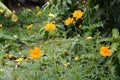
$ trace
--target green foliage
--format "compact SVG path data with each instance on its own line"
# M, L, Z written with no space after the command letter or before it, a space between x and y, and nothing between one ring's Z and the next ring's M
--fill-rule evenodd
M25 8L22 12L15 13L19 18L17 22L12 22L4 17L0 15L0 22L3 26L1 27L0 36L0 80L37 80L79 80L77 79L84 80L120 80L120 69L119 71L120 65L120 39L119 28L115 26L119 23L119 18L112 14L116 14L118 16L120 15L116 13L120 11L113 12L118 6L119 1L115 0L103 0L105 1L97 0L89 0L85 2L82 0L50 0L50 4L46 4L40 9L34 9L30 10ZM36 46L40 48L45 52L39 59L31 59L29 50ZM84 15L79 19L74 18L74 22L68 26L66 26L65 21L68 17L73 17L73 12L76 10L80 10L84 12ZM106 57L102 57L100 53L100 48L103 46L108 46L111 52L111 55ZM56 24L56 29L52 31L48 31L45 29L45 25L50 22ZM33 26L28 29L29 24L33 24ZM40 15L36 15L40 11L43 13ZM22 58L22 61L17 61L15 60ZM50 13L54 15L54 17L49 16ZM13 55L12 58L9 54ZM113 10L111 9L116 8Z
M120 19L119 10L120 12L119 7L120 1L118 0L108 0L110 1L106 0L103 1L99 0L89 0L88 3L87 11L88 15L86 16L86 20L87 18L90 19L85 21L89 21L89 25L90 24L101 21L103 22L104 27L99 30L103 33L103 36L110 36L111 32L113 28L118 28L116 29L120 30L119 25L120 21L119 23Z

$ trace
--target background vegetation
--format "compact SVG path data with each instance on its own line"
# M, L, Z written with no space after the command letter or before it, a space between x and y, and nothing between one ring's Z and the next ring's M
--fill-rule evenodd
M40 8L36 6L36 9L25 9L19 12L16 12L15 15L17 15L18 21L11 21L11 19L4 16L5 12L0 14L0 80L58 80L114 80L120 80L120 69L119 71L120 65L120 40L119 31L120 17L119 11L120 11L119 7L120 1L118 0L103 0L105 1L97 0L87 0L89 1L83 0L51 0ZM34 59L30 54L30 50L34 48L37 47L44 52L39 59ZM81 17L77 19L73 16L74 11L78 10L83 13ZM110 49L103 53L107 54L109 50L110 52L106 57L101 54L101 47L107 47ZM46 30L48 29L46 24L51 23L55 25L55 28L50 28L50 30ZM66 21L69 17L74 19L71 22L70 20L69 25L66 25ZM3 10L0 6L0 11Z

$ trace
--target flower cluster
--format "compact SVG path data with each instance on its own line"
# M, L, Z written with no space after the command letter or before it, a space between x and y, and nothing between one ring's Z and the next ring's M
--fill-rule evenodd
M65 24L68 26L74 22L74 19L73 19L74 17L77 21L77 19L82 18L83 14L84 13L80 10L75 10L72 15L73 15L73 18L70 18L72 17L68 17L65 21Z

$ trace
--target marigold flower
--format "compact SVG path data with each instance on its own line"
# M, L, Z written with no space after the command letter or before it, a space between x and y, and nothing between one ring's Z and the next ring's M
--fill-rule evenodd
M34 49L30 49L30 54L31 58L35 59L39 59L42 55L43 53L44 52L37 47L34 47Z
M41 8L39 6L35 6L36 10L37 9Z
M111 50L109 50L109 47L101 47L100 50L100 54L104 57L110 56L111 52Z
M50 23L48 23L45 25L46 31L50 31L55 30L56 27L55 24L54 25L51 21Z
M39 11L38 10L37 15L41 15L42 13L43 12Z
M70 17L68 17L65 21L65 23L67 26L73 23L74 19Z
M56 16L54 14L50 13L49 12L48 16L54 18Z
M83 16L83 12L80 10L75 10L73 14L73 17L77 19L81 18Z
M31 24L27 26L27 28L28 30L32 28L33 26L33 24Z

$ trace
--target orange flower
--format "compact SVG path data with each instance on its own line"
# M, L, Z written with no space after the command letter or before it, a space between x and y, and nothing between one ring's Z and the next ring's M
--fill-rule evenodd
M80 10L75 10L73 14L73 17L77 19L81 18L83 16L83 12Z
M44 52L37 47L34 47L34 49L30 49L30 56L34 59L39 59L42 55L43 53Z
M31 24L27 26L27 28L28 30L32 28L33 26L33 24Z
M50 31L55 30L56 27L55 24L54 25L51 21L50 23L47 23L45 27L46 29L46 31Z
M100 50L100 54L104 57L110 56L111 52L111 50L109 50L109 47L101 47Z
M70 17L68 17L65 21L65 23L67 26L73 23L74 19Z
M41 15L42 13L43 12L39 11L38 10L37 15Z

